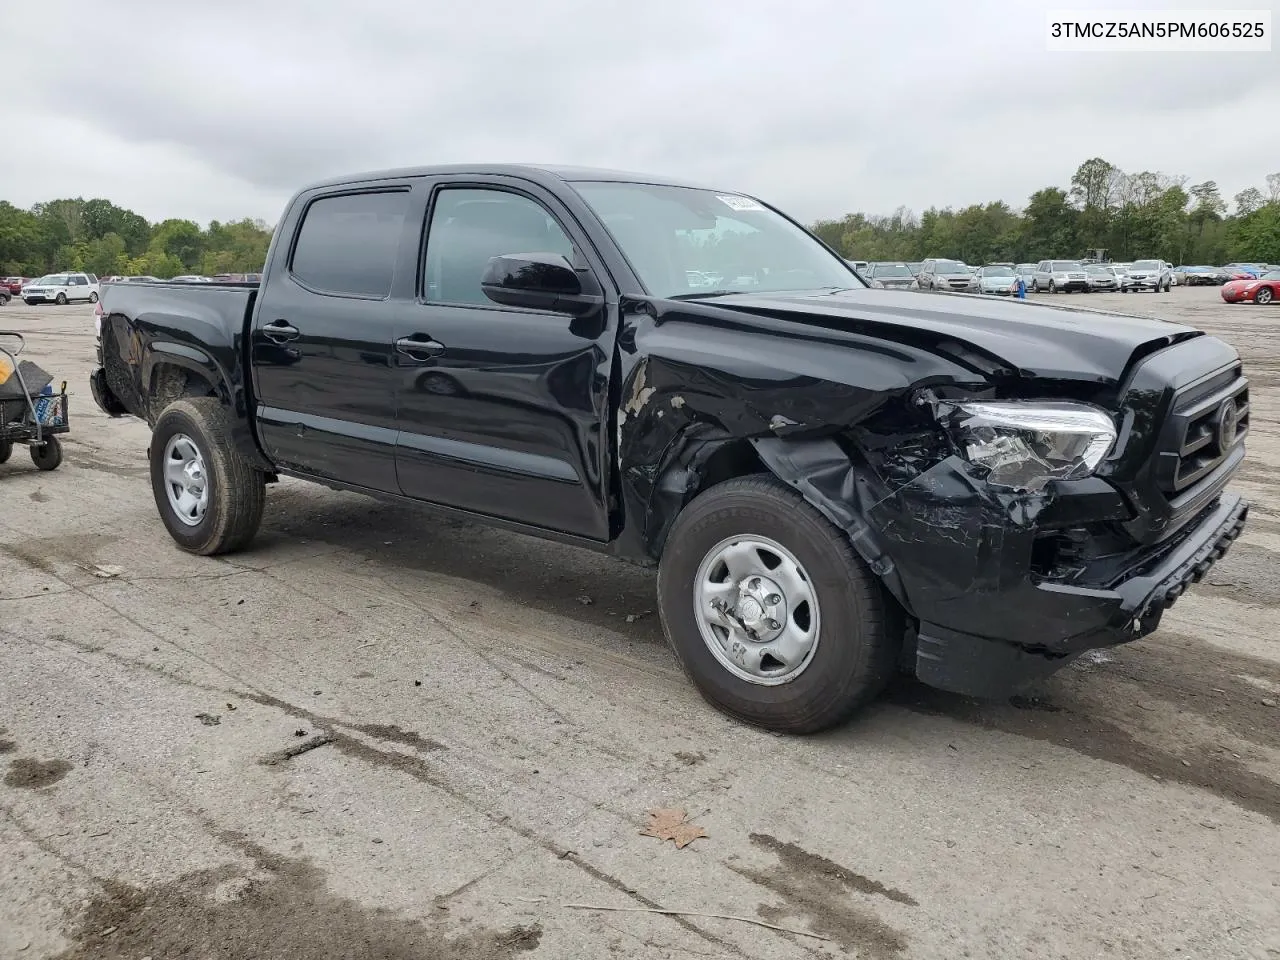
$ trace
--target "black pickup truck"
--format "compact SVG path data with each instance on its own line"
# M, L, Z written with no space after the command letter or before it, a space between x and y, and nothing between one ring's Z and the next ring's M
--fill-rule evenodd
M1006 695L1091 649L1141 638L1241 533L1248 505L1224 489L1242 462L1249 419L1248 385L1233 347L1191 328L1144 318L958 294L871 289L838 255L782 213L751 196L614 172L510 166L453 166L389 171L319 183L296 194L275 231L261 284L107 285L100 306L100 363L91 383L101 409L151 424L150 476L161 519L182 549L208 555L246 547L260 523L266 486L283 475L445 510L658 566L659 610L673 650L705 698L734 716L780 731L811 732L841 721L903 668L933 686L979 696Z

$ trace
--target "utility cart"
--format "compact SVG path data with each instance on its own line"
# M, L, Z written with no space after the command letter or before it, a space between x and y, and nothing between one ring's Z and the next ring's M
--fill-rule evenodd
M57 436L69 432L68 399L65 380L61 384L59 392L53 393L52 378L35 364L17 359L25 347L25 339L21 333L0 330L0 464L8 460L15 443L27 444L33 464L42 471L56 470L62 461L61 444Z

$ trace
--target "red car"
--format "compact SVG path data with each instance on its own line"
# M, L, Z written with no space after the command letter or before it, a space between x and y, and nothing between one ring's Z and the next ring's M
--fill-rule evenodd
M1280 299L1280 271L1270 271L1257 278L1230 280L1221 289L1223 300L1229 303L1246 302L1250 301L1263 305L1273 303Z
M23 285L27 282L27 279L22 277L6 277L0 279L0 286L6 288L9 293L15 295L19 294Z

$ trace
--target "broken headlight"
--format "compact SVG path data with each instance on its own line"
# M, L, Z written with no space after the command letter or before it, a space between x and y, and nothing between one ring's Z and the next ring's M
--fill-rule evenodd
M1090 476L1112 448L1117 436L1114 420L1097 407L1075 402L1024 402L975 402L958 404L948 422L956 442L966 459L985 473L984 478L988 484L1030 492L1040 491L1049 481L1078 479Z

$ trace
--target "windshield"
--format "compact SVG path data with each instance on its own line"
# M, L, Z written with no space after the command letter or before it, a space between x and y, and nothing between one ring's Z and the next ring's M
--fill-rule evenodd
M65 275L46 275L35 281L36 284L59 285L67 285L67 279Z
M1280 271L1269 271L1261 275L1259 279L1271 281L1280 280Z
M660 297L708 295L725 292L770 292L864 287L850 266L799 227L751 198L699 189L634 183L592 181L573 185L607 227L649 293ZM691 284L688 271L711 273L723 278L713 289Z
M983 267L980 274L985 278L997 277L1012 278L1015 274L1013 268L999 266Z
M962 263L956 261L944 260L936 261L935 271L938 275L953 275L969 273L969 268Z
M1132 269L1139 270L1147 270L1147 271L1160 269L1157 261L1138 261L1133 264Z
M1110 275L1113 270L1109 267L1101 265L1095 265L1087 267L1087 272L1093 275Z
M1051 265L1052 271L1062 272L1073 271L1079 272L1083 270L1083 266L1079 262L1069 261L1053 261Z
M876 278L911 278L912 275L909 269L904 265L881 265L872 268L872 276Z

